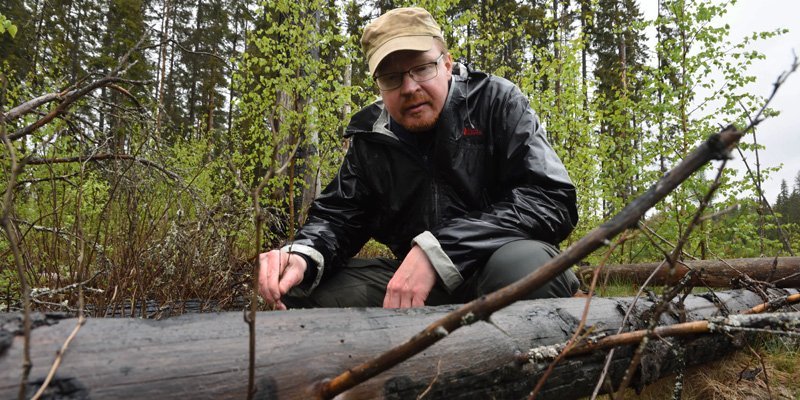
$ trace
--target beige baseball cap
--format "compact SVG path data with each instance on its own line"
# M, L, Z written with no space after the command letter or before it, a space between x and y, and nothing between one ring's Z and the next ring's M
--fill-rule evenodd
M394 9L385 13L367 25L364 30L361 40L362 48L367 58L370 74L374 74L377 67L386 56L393 52L403 50L428 51L434 46L434 38L444 39L440 27L426 10L418 7Z

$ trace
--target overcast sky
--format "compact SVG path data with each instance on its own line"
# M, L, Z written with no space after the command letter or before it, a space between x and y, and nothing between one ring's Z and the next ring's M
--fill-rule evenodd
M771 93L773 84L780 73L788 69L793 59L793 50L800 56L800 0L739 0L736 4L730 7L722 22L731 25L731 42L738 42L740 38L753 32L785 28L789 29L789 33L767 40L761 41L753 48L765 54L766 60L757 60L749 71L757 80L750 90L755 94L766 97ZM791 191L795 175L800 171L800 69L788 78L771 104L772 108L781 112L779 116L768 119L760 124L757 131L757 141L767 147L759 155L762 167L773 167L783 165L781 171L772 175L763 188L768 199L773 203L779 191L781 179L785 179ZM648 20L656 17L658 0L639 0L640 8ZM736 159L728 164L744 171L744 165L736 153ZM755 169L755 157L753 153L745 153L749 164ZM747 136L745 140L752 141L752 136ZM731 121L717 121L723 124Z

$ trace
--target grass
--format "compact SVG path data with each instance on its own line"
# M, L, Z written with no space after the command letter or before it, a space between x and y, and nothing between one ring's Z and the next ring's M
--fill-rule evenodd
M690 400L711 399L715 400L784 399L800 399L800 383L797 378L800 370L800 341L780 339L773 336L766 338L758 337L750 341L750 345L758 356L749 351L747 347L714 362L688 368L685 374L682 399ZM664 378L645 388L638 398L643 399L671 399L675 383L674 376ZM627 397L635 397L635 393L630 389Z

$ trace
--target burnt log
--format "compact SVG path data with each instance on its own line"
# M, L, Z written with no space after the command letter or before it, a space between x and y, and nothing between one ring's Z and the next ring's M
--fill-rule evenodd
M698 272L691 277L690 285L697 287L728 288L736 288L747 287L747 278L743 278L742 273L754 281L770 283L779 288L795 288L800 287L800 257L778 257L776 258L746 258L723 260L704 260L682 261L676 264L675 272L671 274L668 265L664 264L650 281L650 285L673 285L680 281L691 269ZM605 279L613 279L637 284L641 284L663 263L653 263L627 264L615 264L603 266L601 273L601 282ZM578 275L582 282L589 283L596 266L584 266L579 268Z
M248 328L239 312L186 315L159 321L136 319L88 319L71 343L44 398L107 398L144 399L185 398L204 399L245 398L247 393ZM455 332L429 349L340 395L340 399L413 398L428 390L424 398L525 398L547 367L547 362L529 362L528 349L566 341L577 327L586 299L570 298L518 302L493 314L489 322L479 321ZM257 399L311 399L317 384L401 342L458 306L442 306L403 310L371 308L297 310L260 313L257 318ZM562 360L537 399L574 398L590 394L603 366L605 351ZM45 378L59 348L77 324L77 319L39 318L45 321L33 330L31 340L32 369L27 393L31 396ZM19 314L0 315L0 398L16 398L21 373L23 339L19 330ZM737 313L764 302L760 296L744 289L687 297L684 301L686 321L697 320L726 312ZM593 327L593 334L616 333L633 298L594 298L587 325ZM723 335L699 335L682 339L688 364L708 363L735 348L730 337ZM635 381L641 387L673 371L678 363L672 351L661 341L651 341ZM619 347L610 369L611 382L619 382L630 360L633 346ZM633 321L626 331L644 328L652 302L641 298L636 304ZM677 312L662 315L661 325L677 323Z

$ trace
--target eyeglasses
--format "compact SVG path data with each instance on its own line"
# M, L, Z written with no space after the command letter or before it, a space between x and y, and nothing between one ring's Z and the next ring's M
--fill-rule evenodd
M402 72L389 73L378 76L374 78L377 85L381 91L387 91L395 89L402 85L405 74L409 74L412 79L417 82L424 82L432 79L438 76L438 64L443 59L444 53L442 53L435 61L419 65Z

